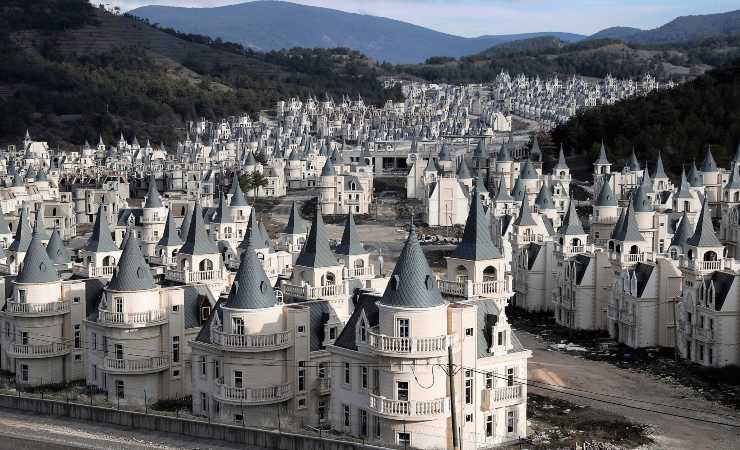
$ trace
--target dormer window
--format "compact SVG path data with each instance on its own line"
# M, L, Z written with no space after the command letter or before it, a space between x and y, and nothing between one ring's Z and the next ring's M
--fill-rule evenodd
M366 342L367 338L367 330L366 325L364 321L360 321L359 332L359 337L361 342Z

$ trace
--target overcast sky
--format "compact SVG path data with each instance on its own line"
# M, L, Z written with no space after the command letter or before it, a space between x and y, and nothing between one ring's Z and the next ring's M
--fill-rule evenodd
M632 26L640 28L655 28L681 15L704 14L729 11L740 8L739 0L503 0L294 0L295 3L326 7L345 11L393 18L449 33L466 36L544 31L564 31L589 34L610 26ZM234 0L106 0L126 11L141 6L154 4L178 6L203 7L219 6L243 2ZM96 4L102 0L92 0Z

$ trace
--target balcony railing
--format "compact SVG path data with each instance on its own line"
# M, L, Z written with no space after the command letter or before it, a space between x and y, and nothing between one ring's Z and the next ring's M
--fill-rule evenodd
M721 270L723 269L723 261L719 260L711 261L691 260L687 260L686 266L690 269L699 272L711 272Z
M145 326L158 324L167 321L167 310L163 309L132 313L118 312L114 312L103 310L99 310L98 317L98 321L105 324L123 326Z
M239 388L225 385L222 380L216 383L216 390L215 397L224 402L247 405L251 405L277 403L285 401L289 399L293 396L292 388L290 383L280 384L266 387L252 388Z
M408 401L388 399L384 397L372 394L369 394L369 408L378 414L389 418L424 419L447 416L449 413L449 398L440 398L431 400L417 401L412 400Z
M9 356L17 358L40 358L61 356L70 352L70 346L65 343L33 344L20 344L12 343L9 348Z
M0 273L11 275L17 274L17 267L15 264L9 263L0 263Z
M47 303L23 303L8 301L6 304L6 313L13 315L25 315L34 316L63 314L70 311L70 302L58 301Z
M462 297L466 298L480 296L486 297L499 296L511 296L511 292L508 279L502 280L478 282L474 283L470 281L454 281L438 279L438 286L441 292L446 295Z
M348 278L355 278L374 277L374 267L372 265L364 267L358 267L352 268L348 270Z
M214 343L223 347L229 350L251 352L279 350L290 347L293 343L292 332L288 331L270 334L258 335L228 334L218 330L214 330Z
M313 287L309 285L296 285L284 283L281 288L283 294L288 296L305 299L319 299L340 296L345 294L344 284L329 285Z
M104 369L109 372L122 373L149 373L161 371L169 368L169 359L166 357L156 357L137 359L119 359L106 357L104 360Z
M177 262L175 257L168 256L164 255L160 256L151 256L149 259L152 264L157 264L165 266L175 266Z
M521 384L515 384L515 385L489 389L483 390L483 408L486 410L490 410L506 406L510 406L525 401L523 393L524 391Z
M331 378L325 377L323 378L319 378L318 381L318 387L320 395L325 395L330 393L331 385Z
M116 266L97 266L90 264L73 264L73 274L81 277L88 278L107 278L112 277Z
M165 277L166 279L171 281L180 282L186 284L203 282L216 281L221 279L221 272L216 270L198 271L167 269Z
M409 337L397 337L379 334L376 326L369 333L369 347L372 351L390 356L413 357L428 357L434 355L446 355L447 349L452 342L452 335L444 335L429 337L421 337L417 338Z

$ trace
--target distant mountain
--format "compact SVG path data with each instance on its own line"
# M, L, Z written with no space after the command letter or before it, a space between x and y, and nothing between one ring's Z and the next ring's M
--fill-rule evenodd
M500 57L517 55L532 52L537 52L561 48L567 44L557 37L549 36L541 36L504 43L498 45L490 48L479 54L480 56L489 57Z
M638 34L643 31L639 28L618 26L604 29L588 37L588 39L621 39Z
M547 35L556 37L566 42L578 41L586 37L578 34L549 32L506 35L491 35L474 38L467 38L439 32L419 26L396 20L280 1L256 1L240 4L209 8L191 8L156 6L147 6L131 10L131 14L182 32L205 35L240 44L261 51L266 51L297 47L312 48L344 47L359 51L376 60L397 63L420 63L433 56L458 57L477 53L496 45L512 41Z
M642 30L626 27L614 27L603 30L589 37L589 39L608 38L620 39L628 43L641 44L656 44L679 43L701 40L716 37L723 37L740 34L740 9L731 12L703 15L685 16L679 17L664 25L650 30Z

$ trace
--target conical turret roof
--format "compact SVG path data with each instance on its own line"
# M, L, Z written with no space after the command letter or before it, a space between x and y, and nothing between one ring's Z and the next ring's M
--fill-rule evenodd
M602 184L599 194L594 204L595 207L614 207L618 206L618 204L612 189L609 181L605 180Z
M55 227L52 233L46 249L48 255L55 264L61 265L69 263L71 259L70 255L65 246L59 230Z
M526 196L525 196L520 208L519 214L515 220L513 225L522 226L533 226L537 225L532 214L532 210L530 206Z
M677 198L682 199L688 199L692 198L690 193L689 184L687 179L685 170L682 167L681 179L680 186L677 194Z
M116 252L120 250L115 244L111 236L111 232L107 220L102 203L98 209L95 222L92 233L86 244L85 250L89 252L94 252L98 253L105 252Z
M672 238L670 246L678 246L685 252L687 247L687 243L689 239L693 236L694 232L694 228L690 222L687 215L687 211L684 211L681 220L676 229Z
M518 177L511 192L511 196L514 201L521 202L525 198L526 194L526 190L525 185L521 177Z
M307 223L301 216L296 202L294 201L292 205L288 221L282 233L289 234L304 234L308 233L309 227Z
M351 211L346 220L341 242L336 248L336 253L343 255L355 255L367 253L362 244Z
M488 153L487 143L486 145L485 139L479 139L479 140L473 154L476 157L486 157Z
M42 239L37 233L33 233L33 236L29 243L23 262L15 281L16 283L23 284L49 283L59 281L59 277L53 263L42 244Z
M641 168L638 160L635 153L634 148L633 148L628 161L627 165L631 171L637 171L641 170Z
M157 245L167 247L171 247L180 246L184 243L181 238L177 232L177 228L174 220L171 209L168 213L166 222L163 234Z
M406 308L431 308L446 304L438 288L436 279L430 268L419 243L417 239L415 227L412 225L405 245L400 255L385 291L379 303L386 306Z
M562 144L560 145L558 161L555 167L553 167L557 170L569 170L569 168L566 162L565 158Z
M695 162L692 162L689 172L688 176L688 180L691 187L699 187L703 186L703 182L701 177L696 166Z
M653 212L654 210L652 203L647 195L646 190L642 183L635 191L632 197L631 202L636 213L637 212Z
M21 213L14 237L13 241L9 247L9 250L17 252L25 252L30 244L33 232L29 223L28 212L28 208L22 206Z
M565 236L572 235L581 235L585 234L583 227L575 207L575 201L572 197L569 202L568 210L558 231L558 233Z
M526 180L536 180L540 178L530 161L526 160L523 165L520 173L519 178Z
M35 216L34 229L34 233L38 234L38 235L42 241L47 241L50 239L50 235L47 231L44 224L43 206L39 204L36 209Z
M296 261L295 265L306 267L327 267L336 266L338 263L329 246L329 242L328 237L320 210L317 204L316 214L312 222L312 225L306 241Z
M217 246L210 238L207 232L204 222L202 208L199 201L196 201L191 220L184 244L180 249L180 253L190 255L215 254L219 253Z
M160 208L164 207L159 193L156 186L156 180L153 174L150 177L146 200L143 208Z
M607 157L606 150L603 140L602 140L600 149L600 153L598 158L595 162L594 164L603 165L609 165L611 164L608 159Z
M656 163L656 167L654 173L653 178L657 179L662 178L668 178L664 168L662 157L661 153L659 151Z
M711 218L711 213L706 199L705 197L701 212L696 224L694 233L691 238L688 239L687 244L694 247L721 247L723 246L717 237L715 233Z
M182 240L184 241L190 228L190 225L192 221L193 213L194 208L188 207L187 211L182 221L179 234Z
M615 227L613 239L623 242L643 242L644 240L638 226L636 221L632 202L631 201L621 222L618 223L619 228Z
M244 207L248 206L248 203L239 182L238 174L234 173L230 192L231 194L230 207Z
M274 307L277 303L277 299L261 262L258 258L256 252L256 248L250 244L244 250L241 256L240 265L224 306L235 309L258 309Z
M134 232L129 231L118 265L115 269L111 280L107 287L108 290L122 292L148 290L156 288L154 282L149 266L145 260L141 251L139 242Z
M473 261L496 259L501 257L501 253L493 243L491 236L490 225L485 213L480 198L480 192L476 185L471 194L471 201L468 215L466 222L462 240L451 254L451 257L461 259Z
M336 175L336 171L333 164L330 159L327 159L323 167L321 172L321 176L334 176Z
M470 172L470 170L464 158L463 158L458 168L457 175L458 179L462 180L467 179L471 179L473 178Z
M706 153L705 158L702 164L701 172L707 173L708 172L717 172L718 168L711 151L711 146L708 146Z
M215 223L219 224L232 222L229 206L227 204L225 196L222 191L219 196L219 203L215 214L211 223Z
M541 187L535 200L535 206L540 210L549 210L556 209L556 207L549 184L546 178Z
M509 193L509 192L505 185L503 176L502 178L501 176L494 201L495 202L509 202L514 200Z

